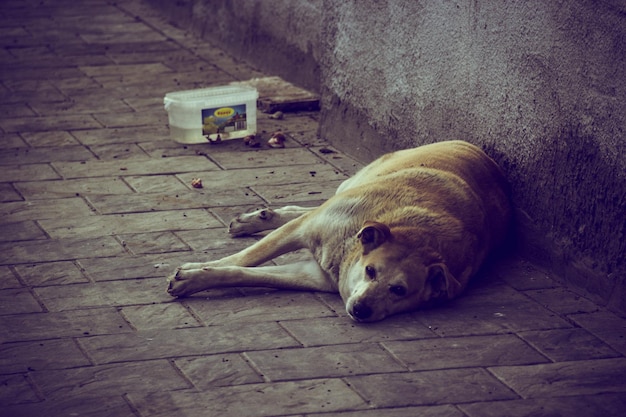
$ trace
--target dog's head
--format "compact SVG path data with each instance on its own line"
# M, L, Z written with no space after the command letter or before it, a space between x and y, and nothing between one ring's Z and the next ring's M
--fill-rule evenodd
M453 298L462 290L461 285L450 272L447 266L436 251L417 242L411 231L398 229L393 231L386 225L378 222L366 222L357 235L359 253L355 262L351 265L340 291L348 313L355 321L364 322L380 320L390 315L414 310L421 306Z

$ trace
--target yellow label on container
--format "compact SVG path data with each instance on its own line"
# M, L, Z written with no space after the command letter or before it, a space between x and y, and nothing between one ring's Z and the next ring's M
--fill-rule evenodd
M228 107L222 107L224 108L219 108L215 110L214 115L215 117L220 118L226 118L232 116L235 112L234 108Z

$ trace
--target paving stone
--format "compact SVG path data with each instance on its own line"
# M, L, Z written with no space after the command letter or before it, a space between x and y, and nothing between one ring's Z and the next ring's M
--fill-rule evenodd
M45 201L41 200L35 201L25 201L4 203L0 207L0 224L7 224L13 222L21 222L35 219L39 220L63 217L70 213L74 216L81 216L79 217L89 216L94 214L90 207L80 198L67 198L51 201Z
M54 239L27 241L22 242L19 246L11 243L0 243L0 265L57 261L72 260L96 256L108 257L111 256L117 256L125 252L122 247L113 237L98 237L92 238L89 237L85 238L59 239Z
M256 372L240 354L222 354L197 357L176 359L174 363L181 371L193 384L197 388L204 391L223 386L233 386L247 384L260 383L264 382L263 377Z
M70 339L58 339L56 340L45 340L34 342L27 342L7 343L0 345L0 373L21 373L42 370L71 368L82 366L86 366L91 364L88 358L84 356L74 341Z
M111 306L119 306L137 304L150 304L158 302L169 302L173 299L165 292L166 285L163 279L139 279L137 280L107 281L102 282L59 286L52 286L36 288L35 292L41 301L49 311L57 311L74 310L84 308Z
M19 374L15 375L0 375L0 402L3 406L16 404L37 402L39 400L38 396L28 382L25 376Z
M122 396L118 395L106 397L95 395L91 398L80 395L73 397L50 399L36 403L26 404L22 404L15 406L5 406L0 412L0 416L12 417L43 416L78 416L101 417L136 417L136 415Z
M622 377L626 371L626 358L616 358L614 359L604 359L523 366L506 366L489 368L489 371L510 387L523 398L533 398L590 395L615 392L626 392L626 380Z
M214 325L222 323L247 323L305 318L335 316L334 312L318 300L314 294L306 292L278 291L271 291L266 293L262 293L251 296L226 299L212 299L207 301L188 303L192 311L207 325Z
M603 341L621 354L626 356L626 320L606 311L600 311L587 314L576 314L567 317L573 320L579 325Z
M37 132L59 130L84 129L98 128L103 126L90 115L66 115L60 116L56 115L54 116L24 117L7 119L0 119L0 127L6 132Z
M104 177L86 179L66 180L28 181L15 183L15 186L23 196L29 200L48 199L58 199L67 197L101 195L109 195L113 194L121 196L127 195L133 192L126 182L118 178Z
M60 179L59 175L53 170L49 164L29 164L25 165L4 165L0 171L0 182L30 181L37 180Z
M111 144L97 145L89 145L88 147L100 160L115 160L138 159L148 159L149 157L137 144L127 143L109 143Z
M314 321L306 320L281 320L281 325L285 328L305 347L341 344L375 342L394 340L431 338L436 335L420 323L405 316L389 318L382 322L363 324L356 323L346 317L334 318L336 317L319 318Z
M556 284L548 275L536 266L525 260L522 259L512 260L508 260L504 262L500 262L496 268L496 274L514 288L521 290L544 288L554 288Z
M457 338L445 338L389 342L383 344L391 353L411 370L430 370L452 368L481 367L499 365L516 365L542 363L547 362L546 358L530 347L515 335L501 335L463 337Z
M589 300L565 288L556 288L533 290L525 291L525 294L545 307L560 314L583 313L598 311L598 306Z
M45 131L43 132L22 132L20 134L29 145L33 147L50 147L69 146L78 145L79 143L69 132L63 131Z
M244 249L258 240L258 237L248 237L234 238L229 235L226 227L202 231L195 230L189 231L180 231L176 233L181 239L195 251L204 253L196 254L197 258L209 260L214 259L218 259L224 256L235 253Z
M518 335L528 342L542 353L555 362L556 362L615 357L620 355L616 351L583 329L577 328L571 329L561 329L538 331L522 332Z
M136 329L140 331L158 329L173 329L191 327L199 327L199 323L181 303L165 303L135 306L125 306L120 310L122 314L131 325Z
M0 183L0 202L4 203L14 201L22 201L23 197L16 191L12 184L6 183Z
M188 384L175 370L168 361L161 360L119 364L111 364L76 368L64 370L34 371L30 374L36 385L47 398L60 398L68 396L109 396L121 393L140 392L156 392L188 388Z
M464 336L486 334L505 333L528 330L536 330L572 327L567 321L517 292L506 285L493 283L483 288L471 288L463 295L455 300L438 307L421 311L418 316L422 322L440 336Z
M37 301L32 295L28 289L19 288L21 289L10 289L0 290L0 315L26 313L41 312L42 308Z
M175 329L171 330L165 329L132 333L122 333L84 338L80 338L79 343L89 356L97 363L122 362L166 358L180 358L180 357L240 352L248 350L276 349L297 346L297 342L275 323L267 322L253 323L230 324L208 327Z
M152 176L145 176L125 177L125 181L137 192L142 193L149 193L172 194L185 192L190 190L175 175L154 175Z
M73 262L67 261L49 262L32 264L16 265L15 269L23 281L30 286L62 285L87 282L87 280L78 267Z
M279 205L284 205L297 203L298 204L311 201L326 200L332 197L335 193L337 188L343 181L337 181L335 182L317 183L289 184L274 186L255 186L251 188L270 204Z
M376 344L361 343L357 344L324 346L320 347L273 350L247 352L246 356L269 381L293 380L328 377L334 377L389 372L401 372L407 369L397 363L386 351Z
M394 407L414 405L454 404L472 401L489 401L519 398L496 379L480 368L475 368L402 373L378 374L363 376L347 377L347 382L364 398L372 405L379 407Z
M3 343L36 340L42 340L51 338L78 337L89 335L125 333L133 331L121 317L115 309L108 308L88 310L80 310L68 312L19 314L4 317L0 324L0 335Z
M21 222L4 224L0 225L0 242L19 241L41 239L46 239L47 237L35 222L26 221L28 222Z
M18 134L8 134L0 132L0 149L9 149L21 147L25 147L26 144ZM0 95L1 98L1 92Z
M238 416L254 417L304 413L327 412L365 408L367 404L343 382L337 379L317 379L319 380L295 381L266 384L251 384L232 387L215 388L205 392L182 391L165 393L165 395L150 394L146 395L130 394L129 399L141 414L146 417L169 416L179 413L190 415L210 415L215 417Z
M43 163L53 161L78 161L94 159L94 155L82 146L65 146L63 147L49 147L27 148L22 148L0 151L0 164L32 164Z
M164 276L171 274L179 264L192 261L198 255L178 252L180 253L151 255L132 256L128 254L114 258L90 258L80 259L78 262L81 267L90 278L95 281L104 281L156 277L166 278Z
M18 281L12 271L8 267L4 266L0 266L0 289L17 288L21 288L22 284Z
M324 413L322 417L413 417L417 416L422 417L467 417L455 407L450 405L442 405L440 406L427 406L392 408L383 408L371 409L347 412L328 413Z
M174 233L167 231L160 232L148 233L124 234L118 235L125 247L134 254L151 254L171 252L182 251L189 251L190 247L185 243Z
M322 162L306 149L298 148L285 148L283 149L268 149L242 154L239 152L230 152L216 153L211 156L219 165L228 169L270 167L281 167L295 165L306 165L321 164Z
M157 139L158 140L169 137L169 132L166 127L159 125L152 125L148 126L135 126L131 127L99 129L77 130L72 131L71 134L83 144L88 145L101 146L107 144L113 144L117 143L132 144L138 142L145 142Z
M64 178L77 178L126 175L176 174L182 172L205 171L210 171L218 168L213 163L202 157L173 157L154 160L127 160L72 162L67 162L53 163L54 167L59 171Z
M140 213L116 214L97 216L76 217L71 219L41 220L40 224L49 235L54 238L66 238L78 236L102 236L126 233L154 232L172 230L202 229L223 226L216 219L205 210L199 209L191 209L188 210L162 211L153 213Z
M458 406L470 417L499 417L503 416L514 417L524 417L528 416L541 417L584 417L591 416L622 417L626 407L626 394L621 393L617 394L603 394L592 396L563 397L489 402L485 403L463 404Z

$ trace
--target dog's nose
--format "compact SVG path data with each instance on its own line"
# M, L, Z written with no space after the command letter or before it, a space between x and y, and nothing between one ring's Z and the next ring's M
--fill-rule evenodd
M353 306L352 311L352 315L358 320L365 320L369 318L372 314L373 312L371 308L367 305L365 303L359 302Z

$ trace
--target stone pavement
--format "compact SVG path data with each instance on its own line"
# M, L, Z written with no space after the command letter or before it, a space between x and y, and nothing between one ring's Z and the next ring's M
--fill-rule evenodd
M291 203L314 204L330 196L339 182L361 166L345 154L319 152L329 146L316 137L316 113L288 114L284 120L271 120L259 114L259 131L285 130L289 138L286 149L248 149L237 140L217 146L176 144L169 139L162 99L166 92L215 85L266 75L230 58L226 53L171 26L138 0L114 2L103 0L3 0L0 4L1 73L0 160L0 416L92 416L105 417L206 416L529 416L617 416L626 413L626 321L558 284L558 280L522 259L510 258L489 266L464 297L444 307L395 317L376 324L358 325L349 320L337 295L254 289L218 289L183 300L172 300L165 292L165 278L180 262L221 257L249 245L254 238L230 239L224 227L232 216L251 207ZM189 182L199 176L205 188L193 189Z

